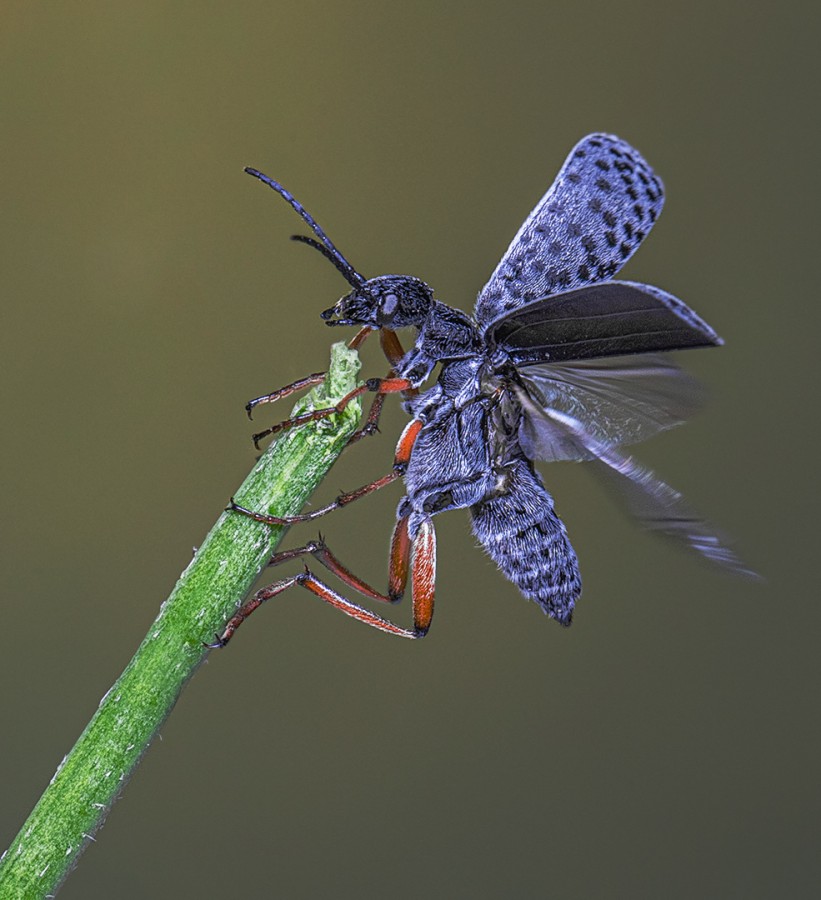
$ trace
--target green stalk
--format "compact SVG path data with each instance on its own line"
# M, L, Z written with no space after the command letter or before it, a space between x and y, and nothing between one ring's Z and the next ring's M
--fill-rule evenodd
M252 520L240 514L223 512L177 583L130 663L108 693L0 862L0 898L19 900L53 896L102 822L151 741L173 707L183 687L209 652L202 644L213 640L255 581L285 531ZM285 433L265 451L235 495L239 505L281 516L297 514L343 449L361 414L360 404L354 400L342 414ZM294 414L333 405L356 386L359 358L342 343L332 347L331 366L325 383L312 390L295 408Z

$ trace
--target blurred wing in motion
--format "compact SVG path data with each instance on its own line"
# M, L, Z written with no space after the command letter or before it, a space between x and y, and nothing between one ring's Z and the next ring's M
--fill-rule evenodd
M642 156L627 143L614 136L593 133L581 140L572 150L552 185L523 224L477 299L474 313L480 327L521 306L556 293L611 279L631 256L652 227L663 207L663 185Z
M566 459L576 460L597 458L596 448L636 443L683 422L701 406L703 390L698 380L681 369L664 354L647 354L555 364L530 365L517 370L525 390L516 392L525 413L519 431L520 443L528 458L552 461ZM571 431L563 430L548 413L552 410L570 417L597 445L592 450Z
M575 416L556 408L538 408L532 400L525 408L525 420L521 426L520 435L530 435L522 443L526 453L536 459L582 459L591 461L600 476L611 483L631 514L647 529L678 540L708 560L735 573L753 578L757 577L702 519L687 506L680 493L631 458L617 451L614 443L608 443L590 432L599 426L592 415Z

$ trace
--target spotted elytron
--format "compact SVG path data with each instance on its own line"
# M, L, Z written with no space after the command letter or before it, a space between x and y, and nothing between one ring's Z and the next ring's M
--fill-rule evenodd
M331 409L313 412L268 429L256 438L329 415L368 390L376 395L365 425L353 437L374 433L386 394L401 392L411 420L399 441L391 473L312 512L289 518L270 517L232 504L233 509L274 525L309 521L402 477L406 484L391 542L388 591L381 594L350 572L320 540L274 556L273 565L310 554L363 596L392 603L401 598L410 576L413 602L413 627L402 628L343 597L307 569L258 592L237 611L214 646L224 646L237 628L261 603L298 584L337 608L387 633L413 638L425 636L433 614L435 562L434 516L451 509L469 508L475 536L506 577L556 621L568 626L582 588L577 558L533 460L584 460L612 482L631 512L648 528L673 537L719 565L745 574L743 564L682 501L680 494L619 449L682 422L697 406L698 384L672 361L669 351L722 344L716 333L683 302L655 286L613 279L652 228L663 206L663 185L636 149L614 136L593 133L575 145L551 187L528 216L477 299L472 317L434 299L432 288L416 277L396 275L365 278L347 261L301 204L281 185L256 170L246 169L288 201L315 236L294 235L329 258L353 289L322 315L327 324L359 326L354 347L376 330L392 369L386 378L369 380ZM249 409L320 381L319 373L249 403ZM417 330L413 347L404 353L394 330L407 327ZM438 363L440 370L434 385L421 389Z

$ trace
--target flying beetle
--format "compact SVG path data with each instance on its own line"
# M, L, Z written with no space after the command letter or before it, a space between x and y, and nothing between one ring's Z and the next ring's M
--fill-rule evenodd
M682 301L658 287L614 278L653 226L663 206L663 184L640 154L623 140L607 134L591 134L575 145L550 188L530 213L477 298L472 317L435 299L431 287L418 278L402 275L362 276L344 257L302 205L282 185L255 169L245 170L277 192L302 218L314 236L293 235L331 260L352 289L321 316L329 326L359 326L352 347L376 330L391 368L386 378L371 378L333 407L290 419L257 435L255 439L341 411L356 395L376 394L366 422L351 440L374 433L385 396L398 392L411 419L399 440L391 473L315 511L283 519L231 505L232 509L273 526L310 521L401 478L405 485L390 546L388 591L380 593L353 574L331 552L322 539L273 556L271 564L311 555L362 596L390 603L398 601L411 581L413 626L403 628L344 597L307 569L263 589L238 608L213 646L224 646L238 627L260 604L297 584L352 617L393 635L416 639L427 634L433 614L436 555L434 517L446 510L468 508L475 537L505 576L558 623L569 626L582 586L577 558L534 461L585 460L611 482L629 510L647 528L675 538L714 563L741 574L753 574L683 501L680 494L620 449L682 422L697 407L698 383L671 360L669 351L722 345L721 337ZM321 381L319 372L247 404L249 410ZM415 328L414 345L405 353L395 332L403 328ZM422 388L438 364L439 374L432 386Z

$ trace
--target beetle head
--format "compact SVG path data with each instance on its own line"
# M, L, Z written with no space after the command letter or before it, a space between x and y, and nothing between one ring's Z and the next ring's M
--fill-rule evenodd
M409 276L387 275L369 279L342 298L332 307L320 313L327 325L355 325L395 329L407 326L420 327L428 315L434 302L431 288L422 280Z

